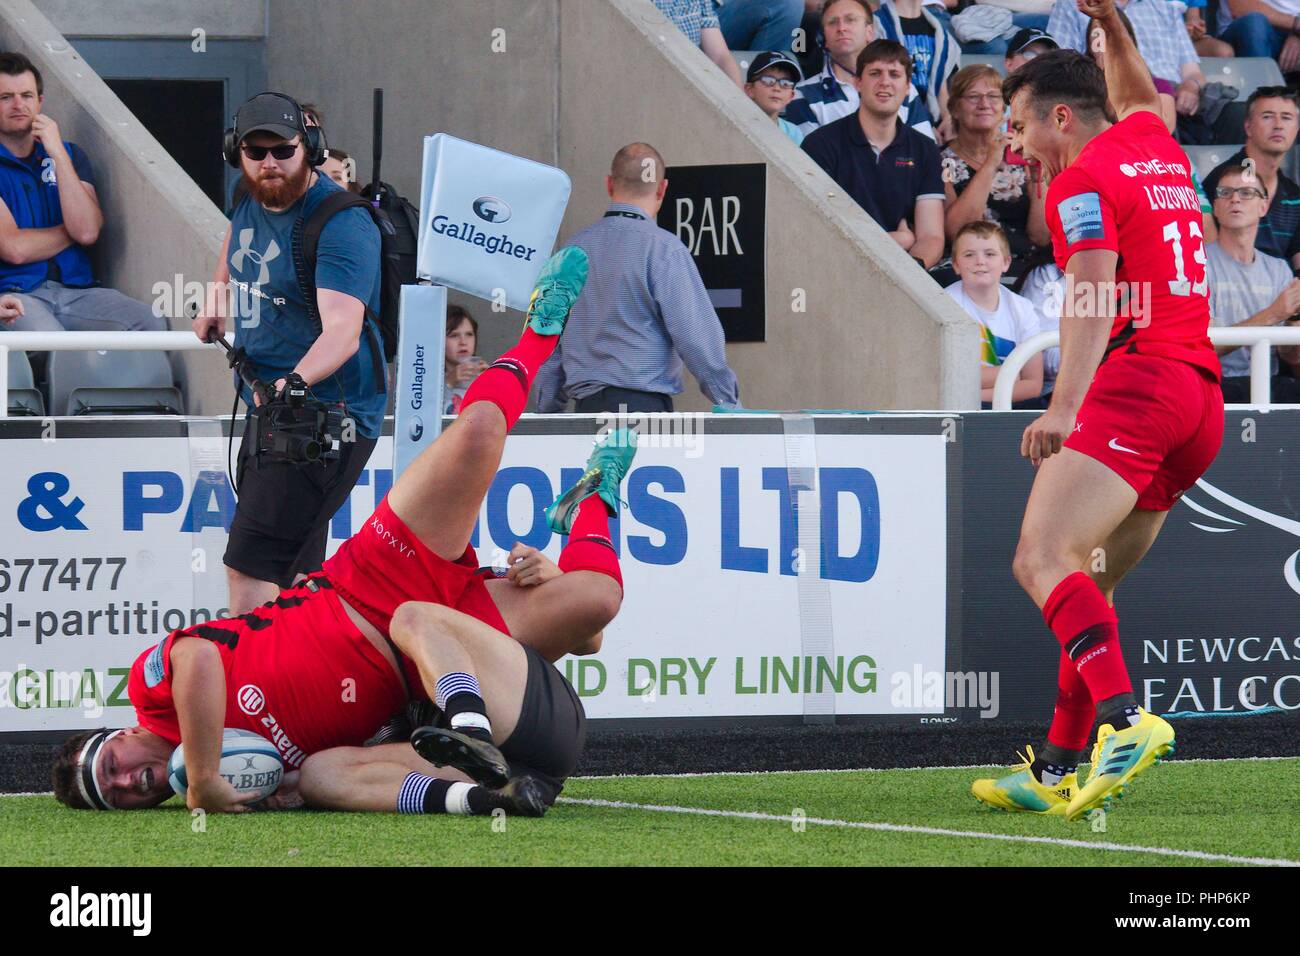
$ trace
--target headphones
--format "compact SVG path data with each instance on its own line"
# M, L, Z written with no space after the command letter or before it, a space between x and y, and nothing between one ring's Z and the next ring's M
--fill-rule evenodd
M285 101L297 117L296 128L301 135L307 162L310 167L319 167L328 156L328 149L323 129L319 126L307 126L301 106L291 97L277 92L267 91L256 96L245 102L236 113L233 122L233 126L225 131L223 136L222 155L228 165L235 169L241 169L240 136L239 113L255 99L261 96L273 96Z

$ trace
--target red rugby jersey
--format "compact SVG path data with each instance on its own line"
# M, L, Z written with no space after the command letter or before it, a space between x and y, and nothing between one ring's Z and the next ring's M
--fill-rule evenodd
M1118 253L1117 292L1066 288L1066 295L1128 295L1128 306L1120 308L1113 324L1108 352L1120 349L1181 360L1206 370L1218 379L1221 366L1206 333L1210 322L1206 265L1199 198L1191 180L1190 162L1156 114L1140 110L1093 138L1070 166L1053 179L1048 190L1045 212L1057 265L1064 271L1071 256L1086 249L1106 249Z
M337 746L359 746L403 705L407 697L397 674L370 641L356 629L334 594L301 586L283 592L276 600L241 617L214 621L172 634L137 657L128 677L128 692L141 726L176 745L182 739L172 691L171 647L179 634L191 634L217 644L225 672L227 706L224 727L250 730L275 743L288 767L296 769L313 752Z

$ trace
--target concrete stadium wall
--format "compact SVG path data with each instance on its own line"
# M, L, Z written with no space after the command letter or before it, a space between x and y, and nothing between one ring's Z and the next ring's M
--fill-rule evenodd
M44 110L58 122L65 139L79 143L93 162L105 226L93 253L97 278L104 284L146 302L154 302L154 283L172 283L178 273L186 281L206 282L210 279L227 223L223 216L30 0L5 0L0 7L0 48L24 52L42 72L45 86ZM229 370L214 356L185 353L187 403L190 414L218 414L230 410ZM172 318L172 328L189 329L188 320Z
M729 345L728 357L740 380L742 402L756 408L971 408L978 401L977 329L856 204L790 142L647 0L446 0L432 5L425 0L275 0L270 4L266 44L269 83L324 107L331 142L358 155L360 173L369 175L371 88L382 85L386 91L384 177L409 196L417 196L422 136L440 130L564 168L575 186L562 239L599 217L606 202L602 180L616 148L636 139L654 143L671 165L766 162L768 169L767 342ZM480 319L483 354L497 354L518 334L518 315L493 316L482 301L452 295ZM701 410L708 405L690 380L678 407ZM806 290L807 312L791 312L793 290Z
M131 38L191 37L196 28L202 28L208 38L259 38L264 36L268 0L111 0L34 0L35 5L59 31L68 36L86 37Z

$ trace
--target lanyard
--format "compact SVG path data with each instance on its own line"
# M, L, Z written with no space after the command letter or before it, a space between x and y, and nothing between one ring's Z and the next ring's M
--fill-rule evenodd
M621 210L609 210L604 213L604 218L615 217L621 217L639 220L648 219L643 214L629 212Z

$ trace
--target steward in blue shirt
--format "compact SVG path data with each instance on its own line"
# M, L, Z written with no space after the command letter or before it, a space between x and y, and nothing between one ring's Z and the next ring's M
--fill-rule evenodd
M279 390L292 372L309 385L309 397L344 409L344 427L340 458L324 463L250 462L256 441L247 428L239 459L239 498L225 556L232 614L241 614L273 598L299 574L318 570L324 558L328 521L350 493L379 436L387 397L387 379L377 322L381 284L379 232L364 208L347 208L330 217L320 235L316 258L314 319L294 264L294 230L337 185L315 169L324 158L324 137L319 127L307 128L297 101L278 93L262 93L242 105L228 139L229 157L242 171L247 194L234 212L212 288L231 292L236 344L247 351L255 377ZM210 296L207 312L194 320L194 330L201 339L225 332L225 313L217 296ZM241 395L250 406L254 400L245 387Z

